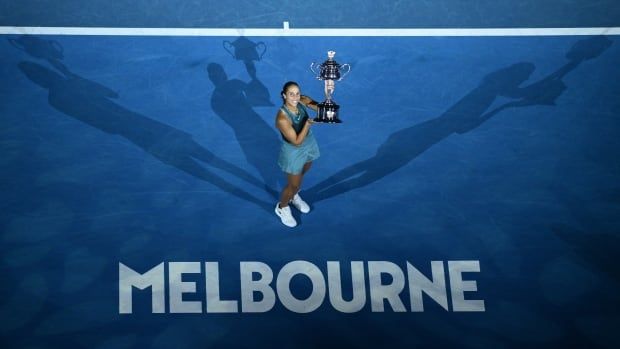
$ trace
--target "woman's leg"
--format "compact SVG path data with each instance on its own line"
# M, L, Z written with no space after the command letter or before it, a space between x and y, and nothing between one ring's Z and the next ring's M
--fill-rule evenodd
M281 194L280 198L280 202L279 206L284 207L288 206L289 202L293 197L299 190L301 185L303 174L291 175L293 174L287 174L287 184L284 188ZM305 169L305 164L304 167Z
M311 168L312 162L310 161L308 162L306 162L303 167L302 172L302 176Z
M311 162L308 162L304 164L302 171L302 177L299 184L299 188L297 188L297 190L293 195L291 203L295 207L301 212L304 213L309 213L311 209L307 202L304 201L298 194L299 191L301 186L301 180L303 180L303 177L305 173L309 170L312 164Z

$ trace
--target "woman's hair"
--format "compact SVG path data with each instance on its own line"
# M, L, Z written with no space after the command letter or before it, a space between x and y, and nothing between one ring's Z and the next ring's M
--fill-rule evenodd
M281 92L281 96L284 103L285 100L283 95L285 95L287 90L292 86L297 86L299 89L299 85L295 82L293 81L289 81L284 84L284 85Z

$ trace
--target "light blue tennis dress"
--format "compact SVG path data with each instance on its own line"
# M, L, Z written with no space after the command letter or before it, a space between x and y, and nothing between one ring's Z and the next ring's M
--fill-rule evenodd
M278 160L278 164L283 171L289 174L297 175L301 173L305 163L317 159L320 155L318 145L313 135L310 129L301 145L296 146L288 142L282 134L283 141ZM296 133L300 133L305 123L308 116L306 108L300 103L298 104L299 116L291 112L283 105L281 108L291 121Z

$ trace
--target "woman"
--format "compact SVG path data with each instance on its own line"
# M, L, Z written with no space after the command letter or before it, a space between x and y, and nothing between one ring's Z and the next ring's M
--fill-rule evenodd
M317 103L307 96L301 95L297 82L288 81L283 87L281 94L284 103L277 113L276 120L276 126L282 135L283 141L277 165L287 174L287 184L282 191L279 201L275 208L275 212L280 218L283 224L289 227L295 227L297 223L291 212L289 203L303 213L307 213L311 210L308 204L298 195L304 174L310 169L312 162L320 156L318 145L310 129L314 121L308 117L307 107L317 111Z

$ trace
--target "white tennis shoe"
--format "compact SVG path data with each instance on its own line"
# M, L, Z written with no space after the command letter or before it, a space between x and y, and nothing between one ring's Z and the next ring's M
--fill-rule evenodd
M300 194L296 194L290 202L293 206L303 213L308 213L310 212L310 208L308 204L298 195Z
M275 207L275 212L278 217L280 217L282 223L286 226L290 227L294 227L298 224L297 223L291 212L290 206L288 206L281 208L278 202Z

